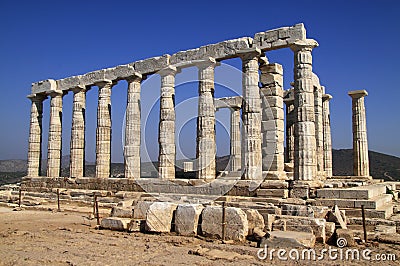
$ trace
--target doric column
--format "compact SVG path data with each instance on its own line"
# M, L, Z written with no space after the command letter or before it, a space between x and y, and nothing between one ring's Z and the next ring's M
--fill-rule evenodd
M231 114L230 119L230 171L240 171L241 167L241 148L240 127L240 108L231 108L230 110Z
M134 73L136 74L126 79L128 83L127 102L125 122L125 138L124 149L125 171L125 178L132 179L139 179L141 175L141 159L140 155L141 135L141 110L140 99L141 87L142 75L138 73Z
M294 131L295 115L294 104L294 100L293 98L289 98L284 100L284 101L286 105L286 152L285 157L286 155L285 161L288 163L294 163Z
M328 94L324 94L322 100L323 98L323 121L324 143L324 169L328 178L333 176L332 169L332 151L331 136L330 115L330 111L329 102L332 98L332 96Z
M90 87L87 88L84 86L78 87L72 89L74 94L73 99L73 106L72 123L71 130L70 153L70 177L83 177L85 174L85 120L86 98L86 92Z
M95 176L98 178L107 178L110 176L111 164L111 90L113 83L108 80L103 81L95 84L99 88L98 97L97 118L96 141L96 166Z
M317 166L316 163L316 149L315 126L314 99L312 72L312 49L319 44L313 40L305 40L303 41L299 41L292 45L291 48L294 53L294 96L295 116L294 139L295 143L294 150L295 155L294 164L294 180L311 181L316 179Z
M47 174L48 177L59 177L61 169L62 145L62 102L63 92L59 91L51 91L49 94L51 98L50 107L50 120L48 138L48 151Z
M175 95L175 76L178 70L174 67L171 66L160 71L161 79L161 87L160 110L159 137L159 170L158 177L162 179L175 179L175 160L176 156L175 137L175 105L174 101Z
M214 95L214 73L216 62L212 57L197 64L199 71L198 73L199 87L198 116L197 121L197 148L196 152L198 163L197 179L215 179L216 172L215 161L216 150L215 131L215 118Z
M317 174L319 178L324 179L326 178L326 173L324 173L324 163L323 130L323 114L322 103L323 87L321 86L315 86L314 89L314 101L315 123L315 127L316 149L316 158L317 170Z
M358 176L369 177L369 168L368 145L367 136L366 119L365 106L364 101L364 97L368 95L367 90L357 90L355 91L351 91L348 93L352 100L352 119L353 141L353 168L354 176Z
M261 53L257 47L256 49L250 49L238 52L240 53L242 61L242 94L243 98L242 111L242 123L243 123L241 136L242 140L242 178L249 180L262 180L262 163L261 140L261 107L260 90L258 85L259 77L258 69L259 71L258 59Z
M32 103L31 105L30 126L29 137L28 158L27 177L35 177L40 176L41 171L42 149L42 121L43 105L43 101L47 98L45 95L37 94L33 94L28 96Z
M264 62L260 65L261 77L260 75L261 87L262 115L262 159L262 170L267 172L267 179L285 179L286 176L284 172L284 121L283 98L283 72L282 65L278 64L269 64L268 62Z

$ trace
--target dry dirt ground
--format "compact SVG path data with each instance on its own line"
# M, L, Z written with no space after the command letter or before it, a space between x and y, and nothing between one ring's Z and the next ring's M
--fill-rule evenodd
M191 237L184 237L173 235L160 235L136 233L119 232L95 229L95 220L88 220L83 213L28 210L14 211L10 208L0 207L0 265L242 265L328 265L363 265L367 264L386 265L400 265L400 245L379 244L379 247L371 247L373 252L388 253L395 253L398 261L382 262L350 261L330 260L326 259L322 261L292 260L280 261L276 257L273 261L257 259L258 248L252 247L247 243L239 245L231 244L222 244L218 241L212 241Z

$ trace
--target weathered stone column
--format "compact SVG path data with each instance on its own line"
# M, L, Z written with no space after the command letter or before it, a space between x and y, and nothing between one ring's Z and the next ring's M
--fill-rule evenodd
M366 119L365 106L364 101L364 97L368 95L367 90L357 90L355 91L351 91L348 93L352 100L352 118L353 140L353 168L354 176L358 176L369 177L369 168L368 145L367 136Z
M158 177L162 179L175 179L175 160L176 156L175 137L175 105L174 101L175 93L175 76L178 70L174 67L171 66L160 71L161 79L161 87L160 110L159 137L159 170Z
M51 98L50 107L50 120L48 138L48 151L47 174L48 177L59 177L61 169L62 145L62 102L63 92L59 91L51 91L49 94Z
M41 175L42 146L42 124L43 102L47 97L47 96L40 94L33 94L28 96L32 103L31 105L30 126L29 137L28 158L27 177L36 177Z
M73 104L72 125L71 130L70 153L70 177L83 177L85 173L85 120L86 98L86 92L90 87L87 88L84 86L78 87L72 89L74 95L73 100Z
M105 80L94 84L99 87L98 97L97 118L96 141L96 166L95 177L100 178L107 178L110 176L111 166L111 89L113 85L113 81Z
M316 149L315 126L314 99L312 72L312 49L318 45L317 41L311 40L297 41L291 48L294 53L294 96L295 116L294 139L295 143L294 150L295 155L294 164L294 180L308 181L312 181L316 179L317 166L316 163Z
M282 65L273 63L264 62L260 65L261 77L260 75L261 89L262 115L262 126L261 128L263 137L262 142L262 170L267 172L267 179L285 179L286 175L284 171L284 121L283 98L283 72Z
M240 126L240 108L231 108L230 111L231 116L230 117L230 161L231 165L230 166L230 171L240 171L241 167L241 147Z
M140 154L141 136L141 108L140 101L141 87L142 75L138 73L134 73L136 74L126 79L128 83L127 102L125 122L125 128L124 157L125 163L124 168L125 174L125 178L132 179L139 179L141 175L141 158Z
M216 146L215 135L215 118L214 95L214 71L217 63L214 58L210 58L197 64L199 71L198 73L199 85L198 118L197 119L197 151L196 151L198 163L197 167L198 169L197 174L197 178L202 179L215 179L216 172L215 165Z
M331 136L330 115L330 111L329 102L332 98L332 96L328 94L324 94L323 97L323 121L324 143L324 169L328 178L333 176L332 167L332 151Z
M285 157L286 155L285 162L293 164L294 162L294 131L295 115L294 104L293 91L292 89L289 93L288 91L288 97L284 99L285 105L286 103L286 152Z
M324 171L324 149L323 144L324 146L323 137L323 115L322 102L323 88L320 86L315 86L314 89L314 101L315 123L315 127L316 149L316 157L317 171L317 175L321 180L326 179L326 174Z
M261 53L259 48L240 51L242 62L242 94L243 98L242 113L242 123L243 123L241 136L242 140L242 171L243 173L242 178L248 180L262 180L262 162L261 139L261 105L260 90L258 85L259 77L258 69L259 70L258 60Z

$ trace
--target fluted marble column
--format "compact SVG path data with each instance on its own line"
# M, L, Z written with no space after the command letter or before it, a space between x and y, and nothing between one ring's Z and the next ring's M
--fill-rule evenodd
M29 137L28 158L27 177L35 177L40 176L41 172L42 148L42 123L43 101L48 97L40 94L33 94L28 96L32 103L31 105L30 126Z
M295 119L294 100L292 99L287 99L286 101L285 99L286 109L286 162L289 163L294 163L294 127Z
M175 76L177 72L176 68L171 66L160 71L161 79L161 87L160 110L159 137L159 170L158 177L162 179L175 179L175 160L176 156L175 137L175 105L174 101L175 95Z
M198 117L197 120L197 148L196 152L198 163L197 179L215 179L216 172L215 159L216 151L215 128L215 118L214 95L214 72L216 64L215 59L211 58L196 65L199 69L198 75L199 85Z
M73 104L72 125L71 130L70 153L70 177L83 177L85 173L85 120L86 98L86 91L90 88L82 87L77 87L72 89L74 94L73 99Z
M240 108L231 108L230 110L231 114L230 119L230 171L240 171L241 167L241 148L240 127Z
M242 171L243 173L242 178L248 180L262 180L262 163L261 140L261 107L260 90L258 85L259 77L258 69L259 70L258 60L261 53L259 49L250 49L240 52L242 63L242 94L243 98L242 113L242 123L243 123L241 136L242 140Z
M62 145L62 102L63 92L59 91L53 91L49 93L51 98L50 107L50 120L48 138L48 151L47 174L48 177L59 177L61 169Z
M329 102L332 98L332 96L328 94L324 94L322 100L323 98L323 120L324 144L324 169L328 178L333 176L332 167L332 151L331 136L330 115L330 109Z
M352 118L353 140L353 168L354 176L358 176L369 177L369 168L368 145L367 136L366 119L365 106L364 101L364 97L368 95L367 90L357 90L355 91L351 91L348 93L352 100Z
M141 107L140 100L142 75L138 73L134 73L136 74L126 79L128 83L127 102L125 122L125 131L124 156L125 164L124 166L125 178L132 179L139 179L141 175L141 157L140 153L141 137Z
M265 62L260 65L261 77L260 75L261 89L262 113L262 133L263 137L262 142L262 170L267 172L267 179L285 179L286 177L284 170L284 121L283 98L283 70L282 65L274 63L270 64Z
M314 101L315 123L315 127L316 149L316 158L317 170L317 174L319 178L324 179L326 178L326 173L324 173L324 155L323 128L323 109L322 105L323 87L321 86L318 86L314 87Z
M295 142L294 151L295 155L294 164L294 180L311 181L316 180L317 165L316 164L316 149L315 126L314 99L312 72L312 49L318 45L317 41L311 40L297 41L291 48L294 53L294 92L295 118L295 125L294 129Z
M95 177L100 178L107 178L110 176L111 164L111 89L114 84L110 81L107 80L94 84L99 87L98 96L97 119L96 138L96 164Z

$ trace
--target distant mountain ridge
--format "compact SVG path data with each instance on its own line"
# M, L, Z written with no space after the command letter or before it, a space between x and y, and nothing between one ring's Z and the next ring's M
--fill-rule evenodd
M376 179L383 179L387 181L400 181L400 158L393 156L380 153L379 152L369 151L370 167L370 174ZM27 160L0 160L0 185L19 182L26 173L27 167ZM353 170L352 149L340 149L338 150L333 150L333 174L340 176L353 175ZM157 172L158 162L143 162L141 168L142 176L147 177L157 177ZM112 163L111 168L111 172L112 176L121 176L124 172L124 163ZM229 163L229 156L223 156L216 159L217 171L223 171ZM69 163L70 157L67 155L62 157L62 167L61 176L69 176ZM86 176L94 176L95 170L95 164L86 161L85 168ZM43 160L42 165L42 173L45 173L47 160ZM184 160L177 160L177 167L182 168ZM177 170L177 178L180 177L181 172Z

